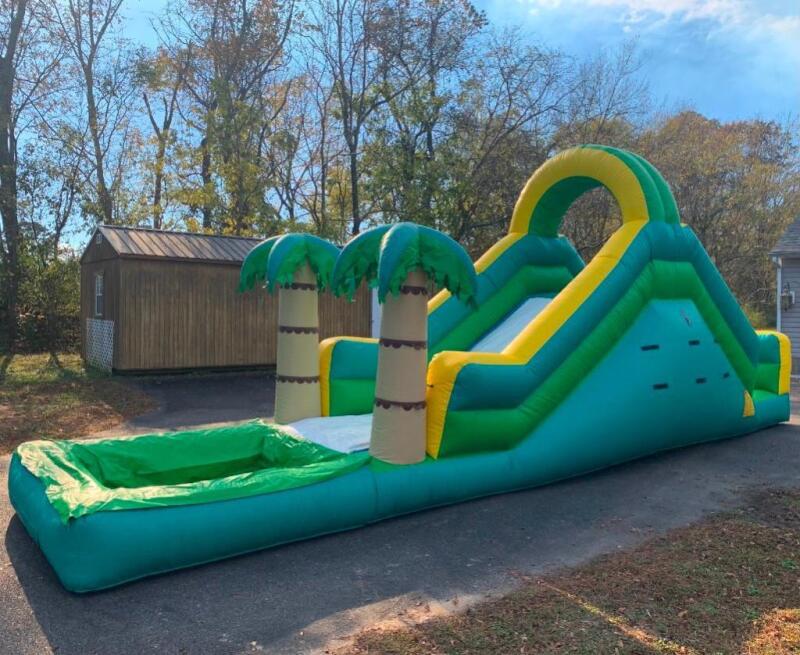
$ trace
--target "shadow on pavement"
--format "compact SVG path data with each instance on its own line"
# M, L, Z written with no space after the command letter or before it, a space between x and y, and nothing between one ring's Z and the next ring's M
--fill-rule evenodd
M124 427L130 431L141 431L147 429L162 430L271 417L274 412L274 372L232 372L217 374L193 374L136 378L120 378L125 382L152 396L158 405L157 409L130 420Z
M307 541L150 578L102 592L80 595L67 593L16 515L10 520L5 537L5 546L27 601L50 645L61 655L135 653L241 653L264 649L295 653L324 644L330 634L357 628L345 615L349 610L414 593L422 599L433 593L462 593L462 585L482 587L490 570L485 565L494 558L494 541L504 539L504 530L493 531L490 509L477 503L472 520L454 520L445 509L398 519L347 533ZM333 619L320 633L298 634L321 619ZM524 533L526 528L516 528L513 532Z

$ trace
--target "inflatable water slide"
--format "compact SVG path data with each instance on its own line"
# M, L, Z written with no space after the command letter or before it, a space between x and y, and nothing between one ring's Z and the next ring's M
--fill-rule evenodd
M790 345L787 337L773 331L755 331L691 228L682 224L670 189L655 167L634 154L608 147L589 146L564 152L545 163L527 183L515 207L508 234L478 259L477 310L441 292L429 302L429 341L427 453L433 458L498 451L513 452L515 467L537 472L536 482L543 482L666 449L748 432L789 418ZM371 411L378 347L375 340L339 338L322 344L322 404L325 415L359 414ZM623 224L586 266L568 240L557 232L567 210L580 195L596 187L605 187L618 202Z
M318 384L320 414L284 425L259 421L219 429L84 442L29 442L16 450L9 474L10 498L20 517L68 590L87 591L113 586L130 580L314 536L357 527L405 513L549 483L669 449L745 434L789 419L790 346L784 334L754 330L696 236L682 223L667 183L649 163L632 153L603 146L582 146L554 156L535 172L518 198L508 233L475 263L473 303L441 291L428 301L426 399L404 409L424 411L424 459L414 464L391 464L369 452L372 421L377 415L376 380L382 350L418 344L340 337L319 344L318 378L305 372L283 375L283 383L304 381L306 394ZM559 229L565 214L576 198L596 187L604 187L619 204L623 223L587 265ZM311 266L296 291L324 286L326 278ZM312 328L292 329L312 340Z

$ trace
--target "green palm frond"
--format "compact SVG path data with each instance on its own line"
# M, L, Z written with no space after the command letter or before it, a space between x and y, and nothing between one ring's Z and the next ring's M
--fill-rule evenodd
M477 282L474 266L469 256L457 242L437 230L412 223L400 223L370 229L353 238L343 249L334 268L332 288L335 295L345 295L352 299L361 281L365 279L373 286L377 285L379 301L384 302L387 293L398 294L409 272L420 268L438 286L448 289L452 294L464 302L473 303Z
M332 282L332 291L338 296L346 295L351 301L363 279L372 285L376 282L381 241L384 235L391 229L392 225L385 225L366 230L349 241L342 250L335 264Z
M340 251L335 245L312 234L298 233L283 235L277 240L269 253L266 270L266 279L269 291L274 292L276 286L287 285L293 281L296 271L307 262L311 268L316 277L318 289L323 290L330 286L333 269Z
M254 288L259 283L266 283L267 267L267 261L271 250L280 237L276 236L267 239L256 245L248 254L243 261L240 272L240 280L238 288L238 292L243 292Z
M448 236L434 229L413 223L400 223L393 226L384 236L382 240L377 274L378 282L378 300L383 303L388 292L397 296L407 276L413 270L421 269L438 287L447 289L454 296L464 302L474 304L477 284L477 277L472 260L460 244Z

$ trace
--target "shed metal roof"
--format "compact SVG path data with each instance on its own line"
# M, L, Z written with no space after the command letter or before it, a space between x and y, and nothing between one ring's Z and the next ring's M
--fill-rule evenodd
M249 251L262 239L247 237L233 237L126 227L101 225L96 229L107 241L119 256L134 258L158 258L178 260L195 260L199 261L241 263Z
M800 217L798 217L787 229L770 252L770 256L790 256L794 255L800 257Z

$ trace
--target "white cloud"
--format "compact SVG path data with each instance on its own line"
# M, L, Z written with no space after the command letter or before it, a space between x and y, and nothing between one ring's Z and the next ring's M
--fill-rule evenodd
M708 39L732 37L747 42L763 41L765 47L779 45L789 59L796 59L800 65L800 7L795 0L775 0L770 3L771 10L765 8L765 0L517 0L535 14L557 11L567 13L577 13L590 8L608 13L608 19L621 24L625 33L635 30L641 33L661 29L669 22L690 23L696 21L703 21L709 24Z
M782 117L800 111L800 0L475 0L478 4L487 7L492 18L516 24L528 14L527 27L539 37L566 51L580 56L605 48L612 48L632 36L636 38L642 55L643 73L655 95L671 101L686 102L709 115L726 119L757 116Z
M679 19L684 21L703 20L712 20L723 26L738 26L751 25L753 21L767 25L773 25L779 30L787 27L795 31L800 24L800 15L795 8L795 15L777 14L765 11L759 5L757 0L516 0L534 11L544 11L578 9L590 7L621 10L619 17L631 22L638 22L651 18ZM787 8L793 5L794 0L789 0Z

